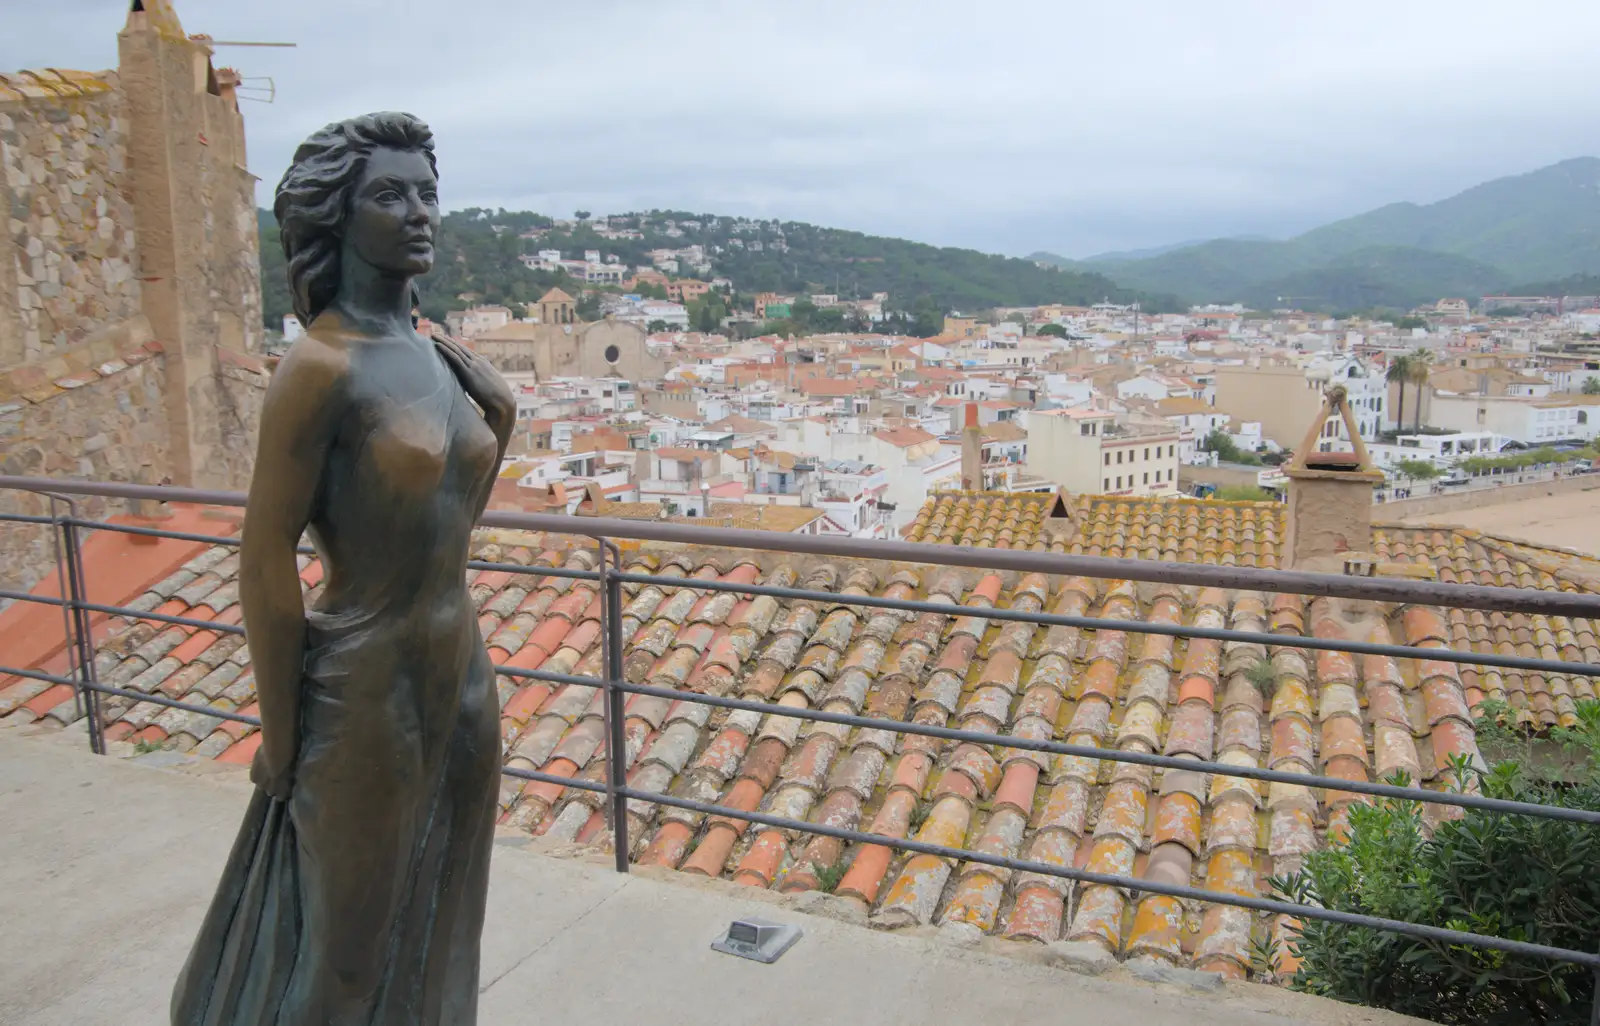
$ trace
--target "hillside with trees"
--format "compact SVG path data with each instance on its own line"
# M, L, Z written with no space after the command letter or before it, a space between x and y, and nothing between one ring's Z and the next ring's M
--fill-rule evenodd
M1193 302L1245 302L1254 306L1286 306L1331 310L1389 306L1405 308L1451 295L1475 300L1486 292L1510 291L1516 294L1593 294L1593 290L1560 292L1540 286L1515 286L1515 281L1552 283L1600 274L1600 158L1586 157L1565 161L1530 173L1493 180L1432 204L1396 203L1304 233L1288 240L1218 239L1127 260L1125 253L1079 262L1040 252L1033 257L1072 270L1102 273L1129 288L1175 294Z
M437 240L438 259L434 272L419 281L423 313L436 320L468 302L516 304L532 301L555 284L577 296L585 287L559 272L529 270L519 256L553 248L569 259L595 249L629 266L650 266L650 251L703 246L711 269L699 272L683 268L678 277L729 278L739 299L761 292L837 294L841 299L866 299L886 291L892 327L936 333L945 313L1048 303L1141 302L1148 311L1180 310L1177 298L1125 289L1099 273L1040 266L1032 261L794 222L752 221L716 215L655 211L610 217L608 227L636 231L640 238L605 238L593 219L557 222L538 213L470 208L445 214ZM260 210L264 320L273 328L290 309L281 245L272 212ZM832 316L822 309L821 323L795 326L829 331Z

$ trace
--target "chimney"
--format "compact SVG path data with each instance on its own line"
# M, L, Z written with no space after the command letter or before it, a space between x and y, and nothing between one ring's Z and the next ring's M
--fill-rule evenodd
M1372 489L1383 482L1383 474L1372 467L1342 384L1327 389L1320 413L1314 419L1301 446L1284 470L1288 479L1287 528L1285 540L1286 568L1342 573L1347 554L1363 554L1371 552ZM1326 423L1331 416L1340 416L1352 441L1352 451L1320 452L1316 450Z
M982 468L983 464L981 434L978 424L978 408L976 402L967 402L965 406L965 421L961 436L961 477L963 490L983 490L984 486Z

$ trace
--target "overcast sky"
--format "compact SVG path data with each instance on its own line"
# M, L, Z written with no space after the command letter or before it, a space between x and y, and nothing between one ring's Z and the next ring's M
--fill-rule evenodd
M436 130L445 206L499 206L562 215L659 207L782 218L1020 255L1042 248L1073 256L1229 234L1287 235L1395 200L1433 201L1487 179L1600 151L1600 2L1356 0L1298 5L1277 0L964 0L578 0L177 0L186 29L218 38L298 42L297 50L221 48L217 61L276 82L276 102L245 104L251 160L265 205L298 140L326 122L376 109L411 110ZM127 0L0 0L0 69L113 66Z

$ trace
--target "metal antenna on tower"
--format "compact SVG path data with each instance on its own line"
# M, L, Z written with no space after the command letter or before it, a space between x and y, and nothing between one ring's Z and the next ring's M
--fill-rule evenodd
M254 76L246 78L233 71L235 78L235 94L238 99L271 104L276 95L275 81L270 76ZM190 39L212 49L219 47L285 48L296 48L299 44L290 42L215 40L203 33L189 35Z

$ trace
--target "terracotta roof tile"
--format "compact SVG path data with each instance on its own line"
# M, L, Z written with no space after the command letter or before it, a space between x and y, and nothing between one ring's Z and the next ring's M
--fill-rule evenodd
M963 604L963 614L905 613L829 602L694 591L662 583L626 586L621 623L626 678L663 687L1082 745L1373 780L1401 770L1430 788L1450 787L1452 757L1479 759L1471 712L1484 698L1504 698L1533 727L1573 721L1576 700L1594 695L1589 680L1292 649L993 620L987 610L1005 608L1253 631L1597 660L1597 630L1588 620L1390 607L1327 599L682 548L633 550L630 568L667 575ZM1308 852L1344 831L1353 794L937 740L632 695L625 703L625 759L632 787L744 809L1146 879L1265 897L1268 875L1295 870ZM635 801L629 803L632 856L645 862L787 891L818 888L823 870L842 870L835 893L860 904L880 926L912 924L1042 941L1086 939L1119 956L1141 955L1240 977L1250 972L1253 913L840 841ZM919 512L912 538L974 546L1004 523L1018 547L1274 567L1281 556L1282 511L1269 504L944 492ZM237 622L237 559L218 546L149 588L138 606L212 621L210 629L129 623L101 643L96 664L107 683L229 710L253 710L254 686L243 638L217 628ZM595 583L494 571L469 573L469 589L494 658L513 667L598 676L603 661ZM599 689L498 676L507 765L602 781L608 756ZM1527 578L1538 587L1585 591L1593 560L1457 530L1380 527L1373 544L1381 560L1422 563L1465 582ZM243 724L114 697L105 701L111 740L148 740L226 762L248 764L260 732ZM609 844L602 794L505 777L501 793L502 823L579 844ZM0 717L65 725L77 717L71 689L27 680L0 681ZM512 542L489 543L482 557L527 566L594 567L594 554ZM307 560L301 576L308 597L320 588L320 567ZM1263 689L1252 669L1269 657L1275 680Z

